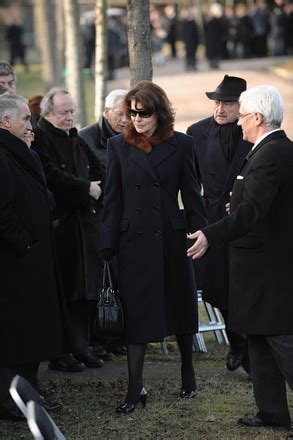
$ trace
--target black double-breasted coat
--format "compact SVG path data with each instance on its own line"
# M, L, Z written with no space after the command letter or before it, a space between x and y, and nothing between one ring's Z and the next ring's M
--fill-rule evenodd
M101 243L103 248L113 249L118 255L119 286L126 316L125 343L141 343L161 340L167 335L197 332L197 310L196 289L191 262L186 255L187 244L186 235L187 231L194 231L206 224L206 215L195 170L194 147L192 138L176 131L172 137L155 145L149 155L134 145L126 142L123 133L108 140L107 180L105 193ZM179 209L178 199L180 190L185 212Z
M54 225L59 266L66 298L70 302L75 301L96 300L101 281L102 262L99 258L99 241L102 205L101 198L97 201L89 196L90 182L101 180L103 187L104 175L100 162L87 144L79 137L75 128L70 130L69 135L64 131L55 127L45 119L41 119L38 128L35 133L35 140L32 146L38 153L43 165L49 189L53 192L56 200L56 207L54 211Z
M211 246L214 247L224 242L231 242L230 265L229 329L254 335L293 335L293 323L292 314L293 306L292 283L293 251L293 206L291 202L293 189L293 145L282 130L271 133L260 142L248 155L241 170L234 183L231 201L231 215L212 225L203 230Z
M50 203L44 177L41 170L41 165L25 143L4 129L0 129L0 275L1 282L0 297L0 367L6 367L55 358L70 349L67 345L68 341L66 308L60 279L58 274Z
M232 190L233 184L246 155L252 147L251 143L243 141L241 131L239 129L239 139L235 149L232 161L230 163L225 156L220 144L217 129L213 118L209 117L192 125L188 128L187 133L193 137L195 142L196 156L198 172L203 189L203 196L208 216L209 223L214 223L227 215L225 205L230 199L230 193ZM202 284L204 299L215 306L225 310L228 308L229 285L229 250L227 246L223 246L215 249L211 249L207 255L200 264L202 280Z

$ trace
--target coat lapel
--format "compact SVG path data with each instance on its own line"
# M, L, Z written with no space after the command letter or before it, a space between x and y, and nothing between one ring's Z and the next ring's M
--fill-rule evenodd
M234 156L232 162L231 162L227 176L227 179L224 188L223 193L227 192L227 188L231 188L232 187L235 180L236 176L239 172L241 169L244 155L248 153L251 149L252 148L252 144L248 142L242 140L242 136L235 151Z
M258 151L267 143L278 139L285 138L286 136L285 132L283 130L279 130L279 131L274 132L264 138L253 150L251 149L245 158L242 164L240 171L242 171L245 166L252 156Z
M130 155L130 159L146 171L152 178L157 179L155 168L164 161L172 154L176 151L177 140L175 135L170 138L158 144L153 148L152 152L148 155L143 151L135 146L126 142L125 141L125 146L129 146L131 150Z
M24 171L32 178L34 182L42 191L42 192L46 192L44 176L42 175L41 164L37 160L24 142L16 137L6 130L1 129L1 139L3 148L6 152L14 161Z

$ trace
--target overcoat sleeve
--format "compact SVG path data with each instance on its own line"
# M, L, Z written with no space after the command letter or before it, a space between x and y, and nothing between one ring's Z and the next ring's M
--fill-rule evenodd
M119 162L119 159L114 151L112 140L109 138L107 146L106 177L106 184L104 196L104 203L101 234L101 244L100 249L111 249L116 253L118 245L119 237L122 208L122 185L121 170Z
M14 187L13 180L10 168L5 158L0 155L0 241L5 245L15 251L18 255L22 256L26 254L32 241L31 237L28 231L23 228L14 208Z
M269 148L265 148L256 158L249 160L253 161L249 166L249 168L242 178L235 181L232 193L231 204L231 214L225 217L221 220L203 229L208 241L211 246L231 242L245 235L256 226L257 223L262 221L271 207L281 182L281 172L278 163L278 158L273 155Z
M187 142L184 160L184 163L181 175L181 182L180 187L183 205L184 206L188 232L194 232L201 229L207 225L207 217L202 197L200 193L200 185L195 166L195 153L194 142L192 138L188 136L185 137L189 140Z
M89 202L89 193L90 181L73 175L61 169L56 162L47 136L40 131L42 130L37 130L35 134L35 140L32 146L39 155L44 169L48 187L53 193L57 201L62 201L67 206L74 208L82 208Z

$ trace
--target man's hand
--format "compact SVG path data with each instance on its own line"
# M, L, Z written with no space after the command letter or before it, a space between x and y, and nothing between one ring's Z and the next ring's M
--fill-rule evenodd
M187 238L189 239L196 240L194 244L187 250L187 255L188 257L192 257L192 259L197 259L203 256L207 250L209 246L208 242L206 237L202 231L196 231L195 233L191 234L187 234Z
M229 202L225 204L225 209L228 215L230 215L230 202Z
M90 184L89 195L95 199L98 200L101 195L102 191L100 185L101 181L92 181Z

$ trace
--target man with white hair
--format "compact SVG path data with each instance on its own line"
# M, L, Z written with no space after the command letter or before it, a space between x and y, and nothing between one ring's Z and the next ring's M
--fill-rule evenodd
M110 91L105 100L105 105L103 114L98 122L83 128L79 130L79 136L88 144L98 157L105 170L106 164L106 159L107 143L108 139L120 133L125 131L129 124L130 120L124 106L124 98L127 94L127 90L121 89ZM120 337L116 340L112 338L105 340L95 340L95 354L105 360L111 359L113 353L116 354L126 354L126 349L121 344ZM92 338L94 332L91 328Z
M120 89L109 92L105 100L105 105L102 117L95 123L81 129L78 134L92 149L105 167L106 162L106 154L107 140L111 137L124 131L129 124L129 118L125 110L123 103L124 98L127 93L127 90Z
M259 86L242 93L240 99L239 125L241 125L244 139L254 143L252 150L248 153L234 184L230 205L230 215L200 231L191 234L187 237L197 241L186 251L193 259L201 257L209 247L213 248L230 242L230 286L229 325L232 330L247 334L252 379L255 399L259 412L253 417L245 416L239 419L240 424L253 427L267 426L280 427L290 427L290 418L286 395L286 381L293 390L293 322L292 318L293 300L292 290L293 220L293 209L291 201L293 189L293 148L292 143L280 127L283 119L283 101L277 89L271 86Z

